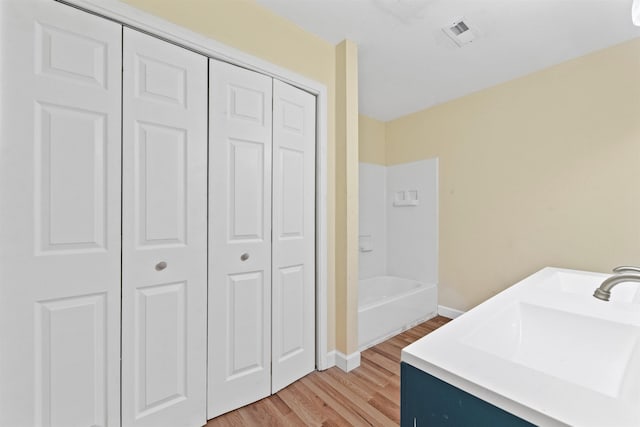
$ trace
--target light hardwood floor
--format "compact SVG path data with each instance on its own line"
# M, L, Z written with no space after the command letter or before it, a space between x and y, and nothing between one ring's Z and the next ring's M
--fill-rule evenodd
M320 372L314 372L297 381L274 395L211 420L207 423L205 427L245 426L398 426L400 421L400 354L402 348L447 323L450 319L438 316L371 348L361 353L361 366L347 374L336 367Z

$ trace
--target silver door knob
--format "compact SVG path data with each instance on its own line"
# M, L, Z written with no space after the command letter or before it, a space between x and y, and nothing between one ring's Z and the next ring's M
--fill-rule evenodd
M240 256L240 260L243 261L245 261L249 259L249 255L248 253L244 253Z
M167 266L167 263L163 261L161 262L160 262L155 265L155 269L156 271L160 271L164 270Z

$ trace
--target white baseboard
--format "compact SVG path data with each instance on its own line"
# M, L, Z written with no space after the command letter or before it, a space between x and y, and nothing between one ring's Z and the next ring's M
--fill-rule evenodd
M338 351L335 351L335 363L337 367L346 372L348 372L360 366L360 352L355 352L349 355L346 355Z
M324 370L336 366L336 350L331 350L333 351L328 352L326 358L326 366L325 368L319 370Z
M463 314L464 314L464 311L462 311L444 306L440 305L438 307L438 315L449 318L454 319L458 317Z

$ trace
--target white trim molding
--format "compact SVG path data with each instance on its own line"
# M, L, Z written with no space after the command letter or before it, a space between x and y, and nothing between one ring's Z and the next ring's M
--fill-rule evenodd
M336 366L336 350L331 350L333 351L328 352L326 356L327 366L323 369L322 370L330 368Z
M335 351L335 358L336 366L345 372L349 372L354 369L360 366L361 356L360 351L356 352L346 355L338 351Z
M328 304L327 300L328 276L328 261L327 196L328 189L327 160L328 128L328 90L326 85L226 45L217 41L116 0L54 0L104 17L214 59L222 60L281 80L315 95L317 104L317 124L316 197L316 366L320 371L332 366L328 358Z
M438 315L452 319L454 319L460 316L466 312L462 311L441 305L438 305Z

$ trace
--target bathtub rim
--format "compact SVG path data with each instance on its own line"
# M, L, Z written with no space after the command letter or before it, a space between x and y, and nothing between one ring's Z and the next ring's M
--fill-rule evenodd
M390 303L399 300L399 299L419 292L426 289L434 288L438 289L438 283L426 283L418 280L396 276L384 275L386 276L375 276L363 279L359 279L358 284L360 289L361 282L368 280L383 278L388 278L397 279L410 282L418 283L420 285L405 291L394 294L391 296L363 304L358 303L358 314L370 309L378 307L386 303Z

